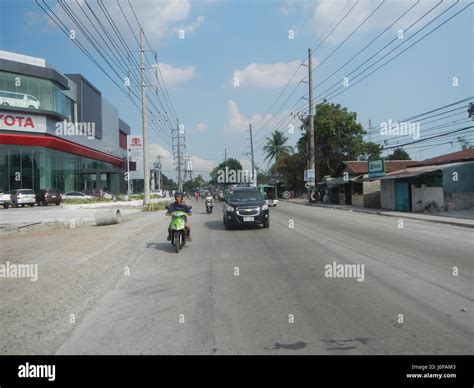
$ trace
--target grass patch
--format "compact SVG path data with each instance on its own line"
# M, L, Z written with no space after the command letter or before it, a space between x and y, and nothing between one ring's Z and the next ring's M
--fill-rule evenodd
M90 200L86 199L64 199L63 198L62 203L67 204L88 204L102 202L112 202L112 199L105 198L101 197L94 197Z
M151 212L158 211L166 210L166 206L170 204L172 202L164 202L160 203L155 203L157 204L151 203L145 206L143 206L143 211L147 212Z

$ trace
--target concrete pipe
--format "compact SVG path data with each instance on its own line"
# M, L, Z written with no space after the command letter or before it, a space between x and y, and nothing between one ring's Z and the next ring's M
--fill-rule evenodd
M95 219L96 223L98 226L107 225L117 224L121 222L121 213L119 209L107 209L105 210L98 210L95 215Z

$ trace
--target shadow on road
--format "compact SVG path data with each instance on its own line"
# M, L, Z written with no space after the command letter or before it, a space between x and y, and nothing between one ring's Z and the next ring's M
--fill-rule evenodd
M160 242L154 243L156 242L148 243L146 244L146 248L156 249L157 250L166 252L170 253L174 253L174 246L170 243L172 242L165 241L167 242Z
M224 225L222 220L215 220L211 221L207 221L203 224L209 229L214 230L225 230ZM232 225L231 228L233 230L239 231L255 229L259 229L262 227L259 225L254 225L256 224L252 225Z
M222 220L211 220L213 221L208 221L204 222L204 224L208 229L215 230L224 230L224 226Z

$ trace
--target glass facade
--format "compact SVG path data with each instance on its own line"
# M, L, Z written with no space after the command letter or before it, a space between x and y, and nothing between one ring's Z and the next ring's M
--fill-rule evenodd
M52 111L61 114L69 120L75 122L74 112L75 110L75 102L64 94L63 90L55 83L50 80L8 72L0 71L0 104L6 107L10 106L18 108L37 110Z
M63 193L71 191L81 191L89 189L99 188L114 193L125 192L124 172L112 164L43 147L38 147L7 145L0 145L0 189L9 192L15 189L25 188L32 189L36 192L42 189L51 188L56 189Z

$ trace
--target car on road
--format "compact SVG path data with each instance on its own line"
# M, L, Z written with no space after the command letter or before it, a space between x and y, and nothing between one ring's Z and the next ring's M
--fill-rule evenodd
M62 199L79 199L92 200L92 197L88 195L81 192L67 192L69 193L62 194Z
M35 192L31 189L16 189L11 191L11 195L12 207L18 207L25 206L30 205L28 206L34 207L36 203L36 196Z
M0 205L2 205L4 209L8 209L11 204L11 196L10 194L5 192L2 190L0 190Z
M249 225L262 224L264 228L269 228L269 207L260 191L254 187L239 187L231 189L227 192L223 208L223 221L225 229L229 229L232 225Z
M61 202L61 195L59 191L54 189L40 189L36 195L36 203L41 206L46 206L50 204L54 204L57 206L59 206Z

